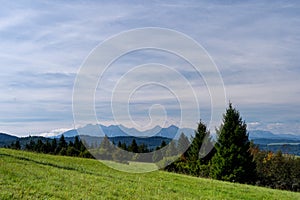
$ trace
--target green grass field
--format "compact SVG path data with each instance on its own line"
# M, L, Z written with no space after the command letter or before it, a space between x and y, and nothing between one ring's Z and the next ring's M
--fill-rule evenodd
M0 199L273 199L300 199L300 193L296 193L246 185L230 183L213 180L192 177L160 171L155 171L150 173L138 174L128 173L117 171L108 167L97 160L58 156L47 155L27 152L4 149L0 149Z

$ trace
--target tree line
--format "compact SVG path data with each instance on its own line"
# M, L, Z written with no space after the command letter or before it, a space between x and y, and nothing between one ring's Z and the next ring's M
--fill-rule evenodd
M176 145L174 141L171 141L168 145L163 139L161 144L154 149L150 149L146 144L142 143L138 145L135 139L132 139L132 143L128 145L124 142L120 141L116 144L110 141L108 137L106 136L103 138L99 146L99 147L92 146L88 148L92 154L96 159L111 160L123 163L128 163L129 161L152 162L157 162L163 159L164 157L169 156L169 157L178 155L177 147L184 143L187 147L189 142L186 136L182 132L180 138Z
M30 138L30 142L25 145L24 150L29 151L48 154L58 155L73 156L89 158L93 158L93 157L87 149L85 143L84 145L84 141L81 141L77 135L74 139L74 142L70 141L70 143L66 142L64 135L61 135L57 142L57 139L47 140L44 143L40 138L36 141ZM12 143L8 148L17 149L21 149L21 146L20 141L16 140L18 141Z

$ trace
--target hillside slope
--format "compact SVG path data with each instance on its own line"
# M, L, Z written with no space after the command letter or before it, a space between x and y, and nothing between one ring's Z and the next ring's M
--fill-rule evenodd
M3 147L4 145L8 145L17 140L19 138L15 136L14 136L4 133L0 133L0 147Z
M258 187L198 178L158 171L142 174L133 174L117 171L109 168L96 160L57 156L40 154L4 149L0 149L0 199L300 199L300 194L286 191L275 190Z

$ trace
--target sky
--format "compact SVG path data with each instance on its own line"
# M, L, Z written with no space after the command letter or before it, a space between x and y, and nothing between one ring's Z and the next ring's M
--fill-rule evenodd
M0 16L0 131L19 136L56 134L76 126L73 117L72 102L73 88L76 76L85 61L95 47L114 35L136 28L157 27L178 31L193 39L203 47L217 66L224 83L227 102L232 102L248 125L248 130L266 130L278 133L300 134L300 25L300 3L296 1L178 1L159 1L1 1ZM121 123L130 127L133 125L120 114L116 122L112 113L109 100L114 92L115 85L126 72L136 66L151 63L160 63L176 70L191 84L199 101L201 117L205 123L210 123L211 103L210 95L203 78L192 71L189 63L169 53L150 50L143 50L124 55L113 63L95 92L95 109L100 123L107 125ZM165 78L178 92L174 94L169 88L156 84L142 86L132 94L131 99L120 99L115 101L116 106L126 103L137 128L144 129L155 125L166 126L173 124L179 125L181 109L192 110L191 95L185 94L179 81L167 79L167 72ZM156 71L149 65L145 70L147 77L155 77L164 71ZM187 127L196 128L197 119L191 119L190 123L180 124ZM134 77L125 84L135 83L141 77ZM183 99L181 103L176 97L179 93ZM217 127L219 122L211 122Z

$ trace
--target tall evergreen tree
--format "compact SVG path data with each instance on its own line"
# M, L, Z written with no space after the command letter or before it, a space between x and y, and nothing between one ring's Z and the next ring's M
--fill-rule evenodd
M240 116L239 112L234 108L233 108L231 103L229 103L229 108L226 110L226 114L223 115L223 123L217 131L218 138L217 139L217 143L215 146L217 151L212 160L211 172L210 173L212 178L234 182L247 183L251 183L255 176L255 164L252 156L249 150L250 146L250 143L248 138L247 127L245 123Z
M195 130L195 135L192 139L192 142L190 146L187 151L187 158L188 160L193 162L196 161L204 161L205 156L210 152L205 152L206 148L205 148L208 144L209 146L210 138L210 133L207 129L206 125L201 121L200 121L198 125L196 132ZM205 163L200 163L203 164Z

